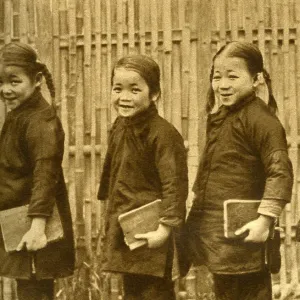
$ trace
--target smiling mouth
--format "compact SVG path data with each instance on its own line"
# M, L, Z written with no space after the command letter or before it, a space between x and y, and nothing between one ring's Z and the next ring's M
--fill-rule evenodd
M119 107L124 108L133 108L133 106L125 105L119 104Z

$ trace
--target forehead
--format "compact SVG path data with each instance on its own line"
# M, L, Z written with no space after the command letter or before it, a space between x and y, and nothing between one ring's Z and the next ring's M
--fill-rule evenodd
M247 71L248 73L248 67L245 60L242 58L234 57L230 57L222 55L221 55L215 59L214 66L214 70L217 71Z
M127 84L125 83L132 84L146 84L146 82L142 76L137 72L131 69L126 68L122 67L121 67L114 69L114 76L113 80L114 84Z
M0 62L0 75L3 76L27 76L27 75L25 71L22 67L10 65L1 64Z

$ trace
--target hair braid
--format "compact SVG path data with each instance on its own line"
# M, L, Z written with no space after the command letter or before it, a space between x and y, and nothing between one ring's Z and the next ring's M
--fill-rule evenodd
M40 63L41 67L41 71L44 77L45 77L46 83L52 99L52 104L54 108L55 106L55 88L52 76L46 65L42 63Z
M267 69L263 69L263 74L268 90L269 94L269 98L268 105L270 109L273 113L277 113L276 112L278 108L276 101L274 97L271 83L271 79L269 73L265 70Z

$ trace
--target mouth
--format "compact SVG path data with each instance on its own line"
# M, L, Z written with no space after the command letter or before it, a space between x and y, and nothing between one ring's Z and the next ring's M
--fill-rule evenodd
M219 94L223 97L228 97L232 96L232 94Z
M134 107L129 105L119 104L119 107L127 109L134 108Z

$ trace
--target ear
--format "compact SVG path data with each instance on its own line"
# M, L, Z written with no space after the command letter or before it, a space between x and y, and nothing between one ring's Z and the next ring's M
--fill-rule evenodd
M260 71L259 73L256 74L253 79L253 87L256 88L260 85L265 83L263 75Z
M43 76L42 72L38 72L36 75L35 80L35 85L36 87L40 87L42 83L42 80Z
M161 92L160 91L152 95L151 96L151 100L155 102L156 101L159 99Z

